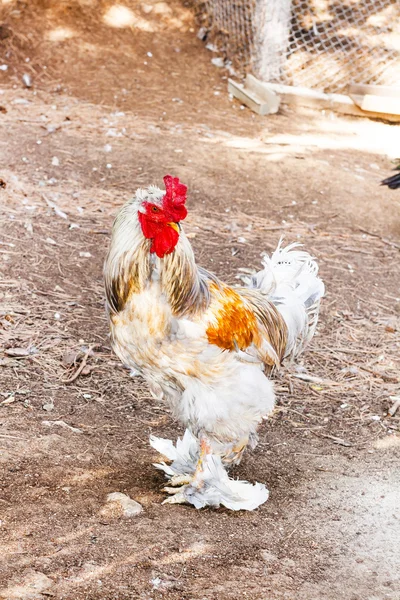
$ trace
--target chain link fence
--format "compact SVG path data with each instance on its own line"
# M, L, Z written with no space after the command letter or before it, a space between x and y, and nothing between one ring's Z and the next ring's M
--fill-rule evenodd
M376 84L400 87L400 0L195 0L201 25L200 37L207 37L207 42L225 53L235 68L243 72L252 72L262 80L296 86L303 86L329 92L345 92L350 83Z

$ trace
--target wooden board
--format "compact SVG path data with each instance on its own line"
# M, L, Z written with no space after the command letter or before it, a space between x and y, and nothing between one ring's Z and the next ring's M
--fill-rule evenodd
M400 122L400 115L391 113L362 110L354 101L350 96L341 94L327 94L306 88L282 85L282 84L259 82L265 87L280 96L282 101L288 104L293 104L301 106L330 110L341 113L362 117L383 119L393 122Z
M277 111L274 110L275 106L271 107L271 104L253 91L246 88L241 84L231 79L228 79L228 92L232 94L237 99L256 113L263 116Z
M363 110L371 112L384 113L388 113L400 116L400 88L391 88L387 86L367 85L354 84L349 86L349 95L358 106Z
M379 85L361 84L351 84L348 89L349 89L349 93L359 95L370 95L390 97L398 98L400 102L400 87L395 87Z
M246 77L245 86L246 89L255 94L266 103L270 106L269 114L274 114L278 112L280 103L280 97L276 93L264 86L262 82L249 73Z

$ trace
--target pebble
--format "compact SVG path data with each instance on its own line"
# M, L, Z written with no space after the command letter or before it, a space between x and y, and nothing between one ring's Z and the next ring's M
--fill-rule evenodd
M106 504L100 512L102 516L108 517L123 516L128 518L136 516L142 512L143 508L141 504L132 499L128 495L118 492L108 494Z
M25 105L30 104L30 101L24 98L17 98L11 102L12 104L19 105Z
M17 581L11 581L7 588L3 588L0 590L1 598L7 598L7 600L38 600L46 597L51 597L55 595L50 591L54 584L54 580L51 579L43 573L30 569Z
M27 88L31 88L32 86L32 80L30 75L26 73L22 75L22 80L24 84Z
M84 433L81 429L74 427L61 420L57 420L53 421L44 420L43 419L42 424L48 427L57 426L59 426L63 428L68 429L74 433Z
M268 550L261 550L261 557L263 561L269 563L273 562L278 561L278 557L274 554Z
M224 59L220 57L216 57L212 59L211 58L211 63L215 66L219 68L225 67L224 66Z

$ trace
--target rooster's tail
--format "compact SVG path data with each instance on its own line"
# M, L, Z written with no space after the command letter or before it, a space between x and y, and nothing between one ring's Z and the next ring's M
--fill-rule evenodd
M264 268L252 278L251 287L259 289L276 307L284 319L288 329L288 338L285 353L285 357L294 359L301 353L314 334L318 319L320 301L324 294L324 285L318 274L318 266L315 260L309 253L298 249L302 244L294 243L282 248L282 238L271 257L265 256L263 260Z

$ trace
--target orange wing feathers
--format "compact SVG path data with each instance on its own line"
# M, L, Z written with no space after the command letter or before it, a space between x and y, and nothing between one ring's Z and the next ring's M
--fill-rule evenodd
M213 300L216 300L215 305L213 322L209 326L206 332L209 342L225 349L233 351L238 348L244 350L253 343L254 339L257 334L257 324L255 316L253 312L246 304L237 292L227 286L211 284L210 289Z
M245 351L253 344L256 348L261 360L269 366L279 364L282 360L287 338L287 329L285 323L274 305L266 300L260 298L250 290L244 289L237 291L223 284L217 285L213 283L210 288L212 298L211 307L213 317L206 331L208 342L230 351L238 350Z

